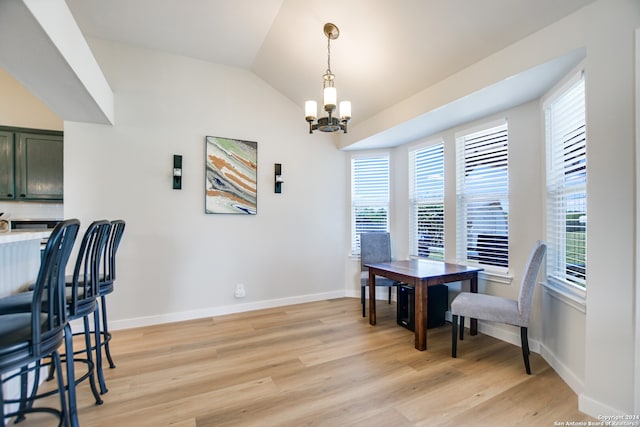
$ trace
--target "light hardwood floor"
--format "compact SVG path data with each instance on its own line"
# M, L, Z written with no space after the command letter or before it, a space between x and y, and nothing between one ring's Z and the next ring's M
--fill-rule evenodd
M413 348L414 333L395 325L395 304L378 303L378 325L373 327L362 317L359 298L338 299L129 330L113 331L112 351L117 369L105 368L108 390L102 406L95 406L86 382L78 387L81 426L176 426L180 427L259 426L514 426L519 425L552 426L557 422L594 420L578 411L576 396L538 354L532 354L532 376L525 375L520 348L483 335L468 336L459 344L457 360L450 357L450 325L428 330L428 351L420 352ZM35 416L29 416L24 426L51 425Z

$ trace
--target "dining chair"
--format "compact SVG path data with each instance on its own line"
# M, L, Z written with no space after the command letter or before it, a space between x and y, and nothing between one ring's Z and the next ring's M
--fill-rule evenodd
M369 277L369 273L366 265L375 263L388 262L392 260L391 253L390 233L386 232L367 232L360 234L361 260L361 275L360 279L361 285L361 293L362 315L364 318L366 312L365 308L366 304L365 294L365 290L368 286ZM392 288L398 285L399 282L383 277L377 277L375 281L377 287L388 287L388 300L391 304L391 296Z
M499 322L520 327L522 351L526 373L531 374L529 358L530 353L528 341L528 328L533 292L537 276L546 252L546 243L538 241L530 254L520 286L519 295L517 300L496 296L476 293L462 292L455 297L451 304L452 326L452 357L457 358L457 338L458 318L460 319L459 332L460 340L463 340L464 332L464 318L467 317L482 320Z
M66 396L67 390L62 374L57 376L57 392L59 396L60 408L33 406L39 381L35 380L31 392L27 392L27 383L26 379L31 371L35 377L43 365L42 360L50 358L53 365L61 372L62 364L59 350L65 338L65 328L68 323L65 290L65 269L81 224L76 218L60 222L53 230L43 252L40 267L31 297L30 311L0 315L0 373L3 377L0 386L0 420L4 422L7 418L16 417L16 421L20 420L28 413L41 412L55 415L59 420L58 425L68 427L70 422ZM5 399L2 387L11 380L19 380L21 385L20 397ZM70 394L75 386L73 380L68 387ZM5 404L13 405L5 414Z

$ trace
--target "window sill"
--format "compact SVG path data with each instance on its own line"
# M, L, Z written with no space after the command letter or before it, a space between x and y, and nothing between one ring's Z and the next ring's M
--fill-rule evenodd
M486 270L486 269L478 273L479 279L492 282L492 283L496 283L504 285L511 285L513 278L508 272L496 271Z
M455 261L455 263L472 267L484 268L478 274L478 279L483 280L504 285L511 285L513 278L508 269L501 267L491 266L480 264L476 262L460 261Z
M586 291L575 286L564 284L552 278L548 277L547 280L541 283L545 291L552 297L562 302L583 313L586 313Z

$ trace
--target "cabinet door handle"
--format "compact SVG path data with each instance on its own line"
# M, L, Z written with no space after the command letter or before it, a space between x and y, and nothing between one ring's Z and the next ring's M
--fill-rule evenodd
M13 196L13 194L7 194L7 197L12 198Z
M26 196L26 194L20 194L20 197L25 198Z

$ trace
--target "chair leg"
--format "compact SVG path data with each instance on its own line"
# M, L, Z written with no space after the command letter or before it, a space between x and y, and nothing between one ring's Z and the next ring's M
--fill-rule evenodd
M362 313L362 317L365 317L365 287L361 286L361 297Z
M64 336L65 342L65 356L67 372L67 390L69 403L68 410L68 414L71 426L74 427L78 427L79 425L76 402L76 394L75 377L74 362L73 339L72 331L68 322L65 327L65 332ZM62 376L60 373L58 376L59 381Z
M36 394L34 391L29 397L27 396L28 390L28 367L26 366L21 368L20 383L20 394L19 415L15 418L15 423L18 423L24 420L26 411L33 405L33 401L28 399ZM36 364L39 365L39 360ZM36 377L36 382L38 379ZM38 372L39 370L34 371Z
M48 374L46 381L50 381L54 379L55 375L55 364L53 363L51 363L49 367Z
M94 313L94 335L96 355L96 370L101 394L107 393L108 391L104 377L103 369L102 364L102 347L100 325L100 315L97 309Z
M0 420L2 420L4 424L4 421L5 417L4 406L3 385L2 381L0 379Z
M66 427L70 427L72 423L70 420L70 415L67 406L65 395L65 387L63 375L59 374L57 377L58 387L58 392L60 401L60 405L61 409L60 414L62 420L61 424ZM57 367L58 372L62 372L61 358L59 353L55 350L51 357L52 363ZM77 420L74 426L78 426ZM73 387L69 384L69 388ZM73 388L75 393L75 385ZM70 384L71 384L74 382L72 380Z
M389 305L391 303L392 293L392 287L394 286L389 286L388 289L388 301Z
M521 327L521 336L522 350L526 373L531 376L531 371L529 357L530 351L528 343L528 334L527 327Z
M460 329L459 335L459 339L462 340L463 340L464 336L464 332L465 318L464 316L460 316L460 325L459 329Z
M108 330L107 316L106 299L104 295L101 298L101 303L102 319L103 321L102 326L102 330L104 334L104 343L105 353L107 357L109 363L109 367L112 369L116 367L111 356L110 351L109 342L111 338L111 334Z
M455 358L457 357L457 332L458 316L456 315L452 315L452 357Z
M91 340L91 333L88 316L83 317L84 334L85 342L86 354L89 372L89 377L90 387L94 396L97 406L103 403L100 394L97 389L96 384L95 378L96 366L94 363L92 354L93 352Z
M20 422L25 419L25 414L31 411L35 402L35 398L37 395L38 387L40 384L40 374L42 362L42 359L35 361L35 367L36 368L32 369L33 373L33 379L31 389L28 396L26 398L26 403L23 408L24 408L24 412L16 418L14 424ZM24 378L24 382L28 384L28 374L29 368L25 366ZM53 360L51 357L50 366L54 366ZM49 377L45 380L49 381Z

